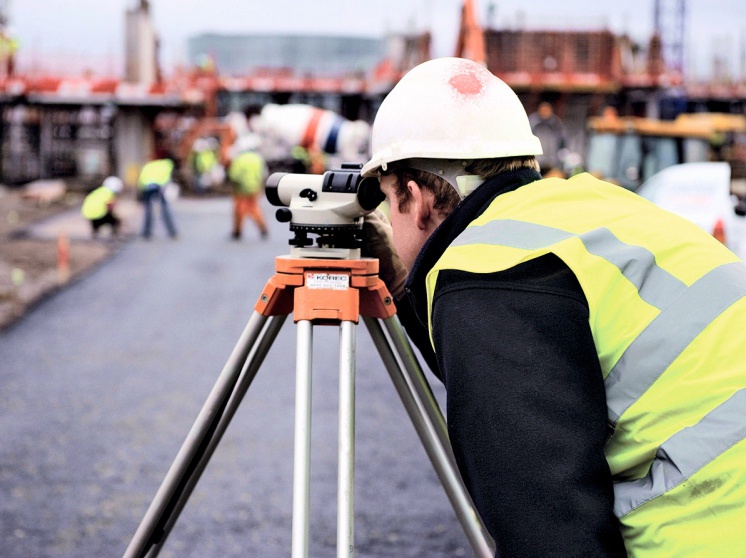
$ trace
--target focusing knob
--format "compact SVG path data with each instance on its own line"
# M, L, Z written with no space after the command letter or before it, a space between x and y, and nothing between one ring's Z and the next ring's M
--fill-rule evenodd
M310 201L312 202L316 200L318 196L317 192L311 188L307 188L302 190L298 195L302 198L306 198Z
M292 211L288 208L284 207L277 210L276 213L276 220L282 223L290 222L292 218Z

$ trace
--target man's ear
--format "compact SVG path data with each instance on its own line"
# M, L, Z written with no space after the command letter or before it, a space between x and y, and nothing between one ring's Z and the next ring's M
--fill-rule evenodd
M434 195L428 190L423 190L415 181L411 180L407 183L407 187L413 199L413 211L417 227L421 230L426 230L433 210L433 205Z

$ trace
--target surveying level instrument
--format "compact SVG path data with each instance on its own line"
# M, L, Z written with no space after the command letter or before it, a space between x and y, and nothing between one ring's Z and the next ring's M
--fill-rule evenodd
M323 175L272 174L267 181L267 198L275 205L282 206L277 215L279 221L288 222L295 235L290 241L292 253L275 258L275 274L266 284L244 330L124 554L124 558L155 557L159 553L288 315L292 312L297 329L292 518L292 558L307 558L309 546L312 352L313 325L337 325L339 329L339 373L337 547L337 558L354 556L355 328L361 316L476 556L491 558L493 545L458 474L448 438L445 420L398 318L392 297L378 274L379 260L360 257L363 218L383 200L377 180L360 177L360 165L347 164ZM318 234L316 247L307 234Z

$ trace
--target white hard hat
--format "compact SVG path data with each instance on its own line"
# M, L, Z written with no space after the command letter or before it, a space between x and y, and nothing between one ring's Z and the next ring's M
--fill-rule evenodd
M120 193L123 188L123 183L121 179L116 176L109 176L103 181L102 186L116 194Z
M519 99L509 86L478 63L466 59L447 57L427 61L410 70L383 100L374 120L371 139L372 159L363 166L362 174L367 177L387 168L388 163L406 159L438 159L461 160L537 155L542 153L541 141L532 133L526 112Z
M259 148L261 142L260 138L257 134L251 133L245 133L238 137L233 146L234 150L238 153L248 151L253 151Z

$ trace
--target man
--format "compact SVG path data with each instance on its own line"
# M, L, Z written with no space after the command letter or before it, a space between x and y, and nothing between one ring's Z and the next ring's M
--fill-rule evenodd
M543 176L554 175L558 176L562 174L562 161L561 152L566 148L567 140L564 126L561 120L554 112L552 105L548 102L540 102L537 111L528 116L532 131L540 140L543 153L536 156Z
M117 237L121 221L115 213L115 208L117 195L121 193L123 186L122 180L115 176L109 176L103 181L102 185L90 192L85 198L81 208L81 212L84 217L89 220L91 224L93 237L96 238L101 227L107 225L111 227L112 237Z
M213 138L199 138L194 142L190 156L190 161L194 178L194 188L196 193L203 194L213 185L219 172L219 161L217 153L217 141Z
M158 153L155 158L144 165L140 173L137 184L140 198L145 206L142 237L149 240L152 234L153 212L153 205L157 200L160 204L160 212L165 226L170 237L175 239L178 235L177 231L164 190L171 181L174 168L174 161L164 153Z
M428 61L410 71L387 96L376 115L372 132L372 159L362 168L365 176L378 176L390 206L394 248L409 271L403 287L400 272L387 279L406 329L447 389L447 425L459 469L501 557L574 556L696 557L746 556L746 364L742 355L746 336L746 267L734 254L696 226L653 205L632 193L584 174L568 179L541 179L535 157L542 148L515 93L483 67L467 60L448 58ZM381 276L391 272L394 254L383 254ZM380 221L373 229L386 232Z
M238 241L242 236L242 229L244 220L249 217L253 220L259 229L262 238L266 238L268 234L266 223L258 198L264 186L267 175L267 167L264 159L256 150L259 145L259 138L252 134L246 134L238 139L234 147L235 155L229 167L228 175L233 187L233 223L232 238Z

